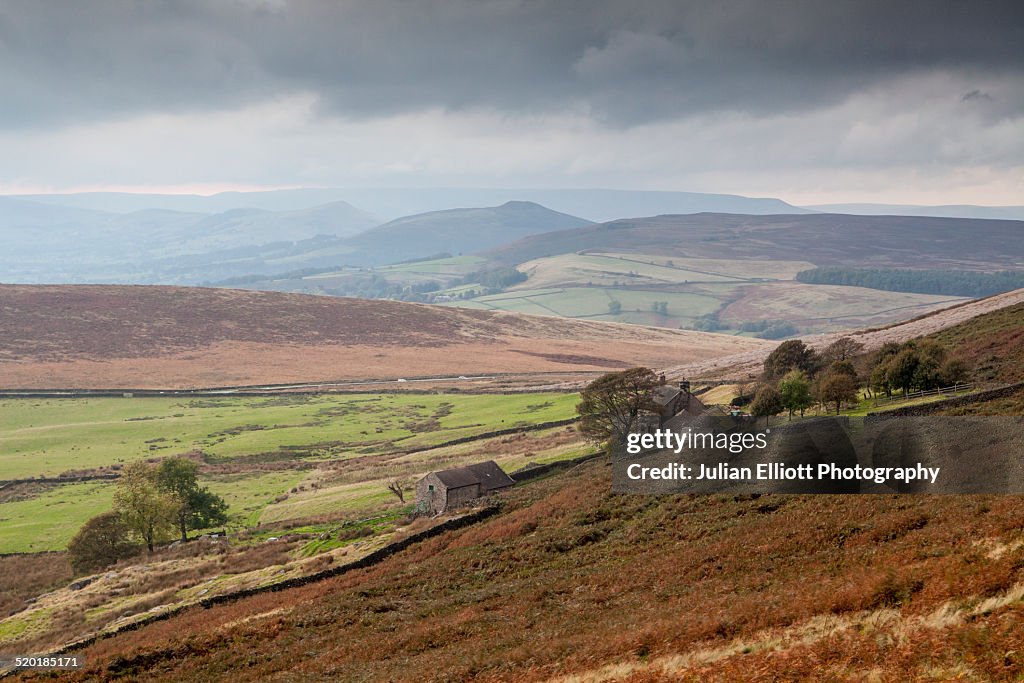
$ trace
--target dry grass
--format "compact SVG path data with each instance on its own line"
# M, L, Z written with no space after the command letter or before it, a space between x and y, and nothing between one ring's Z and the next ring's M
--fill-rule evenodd
M66 584L73 578L73 572L65 553L39 553L24 555L11 555L0 557L0 619L26 607L25 601Z
M995 313L1024 303L1024 288L1014 291L941 309L903 322L876 329L818 335L804 339L816 348L821 349L842 336L848 335L862 343L867 351L878 349L886 342L903 342L921 336L933 335L962 324L970 325L971 319L991 313ZM698 360L674 367L666 372L672 377L701 377L745 380L759 375L762 370L763 360L772 349L746 351L733 355L707 360ZM985 337L977 340L981 346L985 344ZM940 341L949 341L940 337Z
M687 359L705 359L771 345L760 341L703 333L399 303L260 292L162 287L76 286L4 286L0 286L0 328L14 332L0 341L0 359L5 361L5 387L182 387L366 379L384 377L607 370L635 364L672 365Z

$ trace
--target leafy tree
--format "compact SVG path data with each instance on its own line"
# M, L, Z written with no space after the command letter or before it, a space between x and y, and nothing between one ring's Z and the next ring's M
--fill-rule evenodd
M622 310L622 305L620 301L616 300L609 301L607 308L610 315L619 315Z
M940 370L943 385L948 386L966 382L969 375L968 367L964 361L958 358L950 358L945 361Z
M130 539L130 530L118 513L114 511L107 511L88 520L68 544L68 558L74 570L79 573L88 573L100 570L122 559L134 556L140 551L141 546Z
M819 378L816 392L818 400L825 404L834 403L836 407L836 414L839 414L843 402L853 401L857 400L857 384L855 379L846 373L829 371Z
M831 344L821 353L826 362L845 361L849 360L859 354L863 348L863 344L849 337L842 337Z
M798 369L811 376L815 372L817 365L817 357L814 351L799 339L786 340L770 353L764 362L765 379L772 380L782 377L791 370Z
M829 367L828 371L831 373L847 375L856 380L858 375L856 369L852 363L847 360L840 360L832 363Z
M779 382L778 389L784 408L788 410L790 420L796 410L803 416L805 410L813 404L810 382L805 374L800 370L795 369L786 374Z
M180 504L174 515L174 520L182 541L187 540L187 530L202 529L222 524L227 521L227 504L221 497L198 485L198 463L184 458L169 458L162 461L156 471L155 479L158 489L163 493L174 496Z
M866 287L880 290L976 297L981 297L1024 287L1024 273L1017 271L1006 271L991 273L964 271L877 269L864 269L841 267L823 267L799 272L796 276L796 281L813 284L827 284Z
M716 312L697 317L692 324L691 329L702 331L713 332L727 328L719 319Z
M137 461L124 467L114 494L114 508L120 515L126 526L144 542L149 552L154 550L155 543L170 537L175 529L175 524L182 502L176 495L162 491L157 484L156 468L142 461Z
M782 397L777 389L769 384L764 384L757 391L753 401L750 406L751 413L756 416L764 416L766 419L766 427L771 416L780 413L785 408Z
M791 323L787 321L775 321L763 329L756 337L766 339L780 339L791 336L797 333L797 328Z
M886 380L890 386L902 389L905 396L909 391L914 385L914 381L920 359L916 350L912 348L904 348L887 362Z
M872 370L870 377L870 385L873 390L877 392L884 392L888 398L892 393L893 387L890 381L889 367L892 357L887 357L876 364Z
M575 409L581 417L579 424L580 432L594 442L605 444L609 451L624 446L627 436L634 428L641 413L657 409L651 397L653 389L661 384L660 378L650 368L638 367L618 372L605 374L592 382L581 391L581 400Z

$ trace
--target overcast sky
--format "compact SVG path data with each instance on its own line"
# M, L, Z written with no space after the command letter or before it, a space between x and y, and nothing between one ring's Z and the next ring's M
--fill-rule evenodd
M603 187L721 192L778 197L797 203L853 202L1024 204L1024 2L965 1L718 0L705 2L530 0L383 0L316 2L283 0L0 1L0 193L91 189L208 191L269 187L354 186Z

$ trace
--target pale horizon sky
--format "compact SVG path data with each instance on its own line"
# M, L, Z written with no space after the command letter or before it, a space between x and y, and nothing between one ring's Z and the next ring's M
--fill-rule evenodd
M198 193L308 187L614 188L710 192L782 199L796 205L847 203L1024 205L1024 6L1018 2L745 0L676 2L666 0L569 2L550 0L385 0L341 2L258 0L129 4L105 0L86 3L0 0L0 81L5 97L0 119L0 194L97 191Z

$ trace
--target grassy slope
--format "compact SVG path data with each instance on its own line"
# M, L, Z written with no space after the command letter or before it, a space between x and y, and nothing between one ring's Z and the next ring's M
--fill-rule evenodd
M118 464L146 457L166 456L199 450L218 461L245 455L268 454L277 459L337 456L421 447L497 429L572 417L576 399L574 394L462 395L367 394L343 395L184 399L177 398L9 400L0 402L5 421L0 428L0 478L25 478Z
M932 338L951 348L972 367L978 380L1004 383L1024 381L1024 304L1018 304L973 318L965 322L932 335Z
M0 470L5 478L25 478L114 465L149 457L163 457L200 449L213 461L235 471L204 473L202 482L228 501L232 523L245 525L387 507L393 501L381 480L394 473L424 472L447 460L479 459L501 451L499 442L485 442L428 451L374 461L372 455L425 447L494 430L567 418L574 414L575 394L545 394L501 395L435 395L387 394L300 396L188 400L159 398L64 400L16 400L0 402L6 420L0 431ZM0 553L62 550L84 521L110 508L113 484L105 481L55 485L35 496L0 503ZM265 459L290 467L301 461L331 468L344 482L324 481L309 470L287 469L266 472L259 468ZM319 485L278 500L309 476ZM575 451L562 445L553 449L548 457L571 457ZM521 454L502 463L509 469L526 464Z
M145 673L148 680L213 680L230 675L235 681L327 677L344 680L546 680L562 674L582 674L581 680L620 680L665 680L749 677L755 672L763 679L879 676L895 680L927 675L946 680L959 673L973 679L1008 679L1024 674L1020 657L1004 654L1020 641L1022 611L1013 599L980 608L981 621L966 618L986 598L999 597L1024 578L1024 503L1017 497L776 496L759 498L610 496L608 468L597 463L512 491L500 517L419 545L376 567L303 588L194 612L101 642L87 649L88 674L64 676L70 680ZM701 668L711 656L717 669Z

